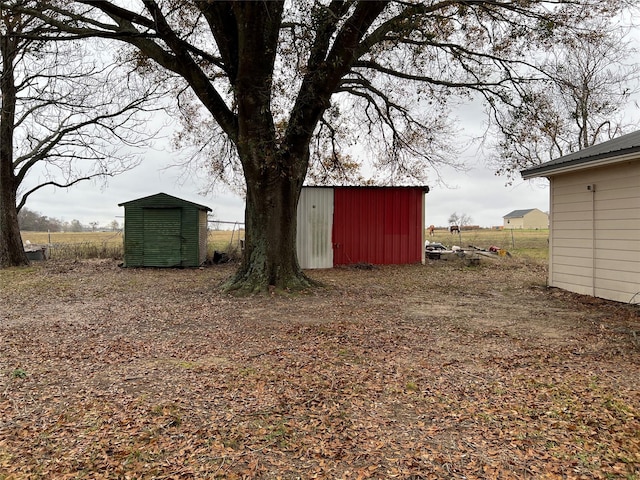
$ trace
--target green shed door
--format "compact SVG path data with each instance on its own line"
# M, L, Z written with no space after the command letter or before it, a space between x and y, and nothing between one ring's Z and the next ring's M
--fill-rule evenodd
M182 242L181 231L181 208L143 208L144 226L143 265L153 267L167 267L180 266L182 262L181 249Z

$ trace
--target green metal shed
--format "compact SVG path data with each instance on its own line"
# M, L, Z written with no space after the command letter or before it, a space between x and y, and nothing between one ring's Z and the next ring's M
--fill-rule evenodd
M124 241L124 267L196 267L206 262L207 248L207 212L212 210L208 207L191 202L163 193L153 195L119 204L125 208Z

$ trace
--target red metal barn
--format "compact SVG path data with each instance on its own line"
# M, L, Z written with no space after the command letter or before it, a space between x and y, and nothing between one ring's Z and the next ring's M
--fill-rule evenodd
M297 252L301 268L329 268L333 266L361 263L380 264L407 264L424 262L424 231L425 195L429 190L427 186L415 187L304 187L298 206L298 223Z

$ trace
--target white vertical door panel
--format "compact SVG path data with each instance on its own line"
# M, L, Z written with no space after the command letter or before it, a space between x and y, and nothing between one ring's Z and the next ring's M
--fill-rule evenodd
M333 224L334 192L333 188L303 187L298 205L297 216L297 236L296 241L298 260L301 268L305 269L324 268L333 268L333 256L332 233Z

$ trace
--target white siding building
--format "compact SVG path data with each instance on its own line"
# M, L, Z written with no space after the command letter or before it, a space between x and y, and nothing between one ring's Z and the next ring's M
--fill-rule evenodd
M548 214L536 208L532 209L518 210L513 211L503 217L503 229L547 229L549 226L549 219Z
M640 303L640 130L520 172L524 179L547 177L550 182L550 226L549 285L582 294L629 303Z

